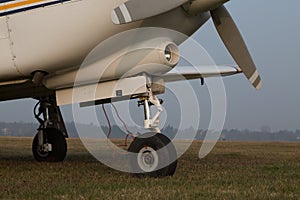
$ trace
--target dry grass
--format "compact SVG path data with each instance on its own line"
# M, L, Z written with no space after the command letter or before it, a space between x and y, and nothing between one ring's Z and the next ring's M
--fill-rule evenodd
M201 142L195 142L186 154L180 158L177 172L173 177L158 179L142 179L134 178L127 174L115 171L98 162L84 149L78 139L68 139L69 151L64 163L36 163L31 156L31 138L12 138L2 137L0 141L0 199L129 199L249 199L300 199L300 143L252 143L230 142L219 142L212 152L206 158L201 160L197 157Z

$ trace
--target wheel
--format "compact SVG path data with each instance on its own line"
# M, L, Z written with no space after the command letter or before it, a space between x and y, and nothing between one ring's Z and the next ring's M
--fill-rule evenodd
M39 146L38 135L37 133L33 140L32 149L33 155L36 160L40 162L59 162L64 160L66 156L67 150L67 145L66 140L62 133L58 130L53 128L48 128L44 130L43 129L44 139L44 144L51 144L51 151L46 151L41 147Z
M170 156L170 160L173 161L168 167L168 174L166 175L170 176L173 176L176 170L177 166L177 153L175 148L173 144L170 139L166 136L162 134L158 133L160 134L156 134L164 143L168 150Z
M128 151L134 153L131 157L131 168L133 176L144 177L158 177L169 176L171 168L169 163L173 160L171 160L172 157L170 153L169 148L164 148L166 142L164 138L154 133L148 133L134 139L134 140L129 147ZM174 170L174 163L170 164L173 165L172 170Z

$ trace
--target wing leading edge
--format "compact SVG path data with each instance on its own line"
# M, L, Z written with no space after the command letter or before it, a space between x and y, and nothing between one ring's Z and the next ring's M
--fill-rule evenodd
M242 71L239 67L233 66L190 66L186 67L182 66L178 66L173 69L164 75L163 74L163 79L167 82L172 82L176 81L189 80L203 78L213 77L228 76L240 73L242 73Z

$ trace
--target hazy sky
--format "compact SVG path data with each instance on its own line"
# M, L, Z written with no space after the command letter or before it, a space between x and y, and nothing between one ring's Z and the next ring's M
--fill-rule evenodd
M234 18L240 29L261 74L263 82L263 89L259 91L254 90L243 75L239 75L230 77L224 79L227 97L227 112L225 128L254 129L259 129L263 126L269 126L274 130L287 129L291 130L300 129L300 81L299 77L300 71L299 61L300 57L300 26L299 22L300 18L300 12L297 11L300 6L300 0L294 0L282 1L276 0L253 0L243 1L233 0L227 3L227 7ZM211 20L200 30L196 33L194 37L211 55L217 64L230 64L234 63L218 36ZM17 100L19 101L4 102L0 103L0 110L1 112L0 121L6 121L10 122L19 121L30 122L34 121L32 111L35 101L31 100ZM68 122L70 119L68 112L69 108L64 108L64 114ZM205 93L205 89L198 88L197 91ZM204 115L207 113L204 108Z

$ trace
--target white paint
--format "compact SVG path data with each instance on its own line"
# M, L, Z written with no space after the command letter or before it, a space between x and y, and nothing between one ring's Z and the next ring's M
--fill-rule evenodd
M260 90L262 87L262 81L260 81L258 85L256 87L257 90Z
M258 71L256 70L252 75L249 80L252 84L255 82L259 75Z
M15 68L14 67L13 58L11 52L10 40L8 38L6 39L0 39L0 53L0 73L1 81L7 81L19 76Z
M111 17L114 24L120 24L120 22L116 13L114 9L111 14Z
M132 19L128 10L125 4L121 4L119 7L124 17L126 23L127 23L132 21Z
M2 18L0 18L0 39L4 39L9 37L8 31L7 28L7 22L6 24L7 19L4 17ZM2 49L1 47L0 45L0 49ZM1 52L2 54L2 51Z
M198 17L188 17L181 8L176 9L157 17L148 20L131 23L121 26L113 24L111 17L112 10L125 1L121 0L102 1L96 0L74 0L69 2L43 7L14 14L8 16L9 18L8 26L11 30L10 35L10 39L13 45L8 45L8 41L1 41L0 51L1 49L0 61L1 65L0 82L25 78L30 78L32 72L38 70L42 70L47 72L53 76L67 72L79 67L84 59L93 48L102 41L118 33L131 29L140 27L141 23L146 25L144 26L165 27L168 25L170 29L179 30L187 34L191 34L199 28L203 23ZM1 35L7 37L5 29L1 29ZM9 53L15 56L14 63L9 57ZM1 26L4 26L3 20L7 17L0 17ZM21 73L25 76L20 77Z
M139 167L145 172L152 172L156 170L159 164L159 157L157 152L152 148L148 146L144 147L139 151L139 152L137 156L137 162ZM151 163L147 163L146 160L146 156L152 156L153 158L153 162ZM137 170L139 169L134 169Z
M144 93L148 91L146 85L146 80L144 76L135 77L122 79L115 81L110 81L96 84L92 84L85 86L60 90L56 90L57 104L60 105L65 105L74 103L87 102L97 100L117 97L115 92L118 90L122 90L122 95L125 96Z

